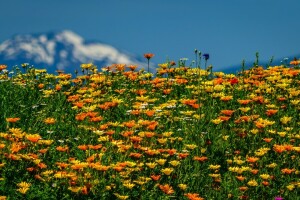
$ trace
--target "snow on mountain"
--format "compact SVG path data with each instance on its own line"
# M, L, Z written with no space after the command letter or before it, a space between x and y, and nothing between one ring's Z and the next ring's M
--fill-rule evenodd
M86 41L81 37L73 32L68 30L65 30L60 32L53 32L38 34L17 35L10 39L3 42L0 46L0 63L6 64L10 66L18 65L19 66L23 63L28 63L38 68L46 68L52 72L57 69L64 70L67 72L74 72L74 70L79 68L81 63L94 63L99 68L116 63L139 65L137 66L146 68L146 61L140 57L125 53L110 45L97 42L90 42Z

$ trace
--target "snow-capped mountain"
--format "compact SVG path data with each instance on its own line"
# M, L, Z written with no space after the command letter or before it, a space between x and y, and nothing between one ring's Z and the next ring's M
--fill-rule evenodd
M73 32L68 30L57 32L53 32L38 34L17 35L8 40L4 41L0 46L0 63L10 66L20 65L23 63L28 63L38 68L47 68L50 73L58 69L66 72L73 73L75 69L79 69L81 63L94 63L99 68L116 63L131 65L132 64L142 67L146 67L146 61L141 57L125 53L110 45L97 42L90 42L86 41L81 37Z

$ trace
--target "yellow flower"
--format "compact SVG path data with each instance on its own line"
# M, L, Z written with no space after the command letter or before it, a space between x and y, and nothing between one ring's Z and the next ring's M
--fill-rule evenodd
M121 200L125 200L129 198L129 196L121 195L117 193L114 193L114 194L117 198Z
M197 146L198 145L192 144L186 144L185 146L189 149L195 149Z
M166 159L160 159L155 161L157 162L157 163L161 165L164 165L166 161Z
M161 144L163 144L167 142L167 138L161 138L156 140Z
M280 119L280 120L282 124L286 124L290 122L292 119L292 117L289 117L285 116Z
M269 168L274 168L278 165L276 163L272 163L266 166Z
M285 137L286 133L287 132L282 131L281 132L277 132L277 134L281 137Z
M230 137L227 135L223 136L222 135L223 140L228 141L226 140Z
M209 165L209 169L216 170L220 168L222 166L220 165Z
M254 186L252 187L257 186L258 186L258 184L255 180L250 180L247 184L250 186Z
M166 175L170 175L173 171L175 169L171 168L165 168L160 171Z
M213 178L217 178L221 176L220 174L209 174L209 176Z
M179 165L180 163L180 161L174 160L169 162L172 166L174 166L175 167Z
M187 189L187 185L185 184L178 184L178 187L182 190L186 190Z
M295 188L295 185L289 184L291 185L286 186L287 189L291 191Z
M19 183L16 185L19 187L25 188L29 188L31 185L31 183L23 182Z
M241 110L243 112L247 112L252 108L248 107L242 107L238 109Z
M253 134L256 134L260 131L257 129L253 129L249 131Z
M132 189L135 185L135 184L128 182L127 183L123 183L123 186L129 189Z
M216 119L211 120L211 122L217 125L223 122L224 121L218 118Z
M29 187L22 187L16 190L23 194L25 194L29 189Z
M154 163L150 162L145 164L147 165L147 166L152 169L156 167L157 163Z
M75 193L79 192L82 188L83 187L68 187L68 191L69 190Z
M260 177L265 180L269 179L270 177L270 175L266 174L261 174Z

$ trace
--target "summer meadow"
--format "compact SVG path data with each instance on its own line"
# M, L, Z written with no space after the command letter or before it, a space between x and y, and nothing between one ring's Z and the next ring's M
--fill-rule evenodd
M159 63L155 72L149 72L149 64L155 55L151 53L144 54L144 59L148 64L148 68L142 69L137 65L114 64L107 66L97 66L92 63L83 63L75 73L70 74L60 70L50 74L44 69L26 63L10 68L3 63L0 67L0 199L141 199L171 199L195 200L214 199L257 199L294 200L299 198L300 182L299 178L300 128L300 60L295 59L281 65L260 66L257 62L246 69L243 65L236 74L214 71L212 66L206 64L210 57L195 50L196 61L189 65L184 59Z

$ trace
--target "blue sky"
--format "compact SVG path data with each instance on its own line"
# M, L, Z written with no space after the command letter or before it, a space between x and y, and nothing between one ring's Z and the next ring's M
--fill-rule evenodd
M243 59L252 63L255 58L255 53L259 52L261 61L268 60L273 56L277 59L288 57L293 60L291 56L300 54L299 44L300 20L300 0L183 0L85 0L0 0L0 24L1 28L0 35L0 43L16 34L37 33L50 31L71 30L88 40L98 40L112 45L123 50L139 55L149 52L156 54L152 62L159 63L165 62L167 58L176 61L181 58L189 58L189 62L194 59L194 48L210 55L209 64L213 65L215 70L240 64Z

